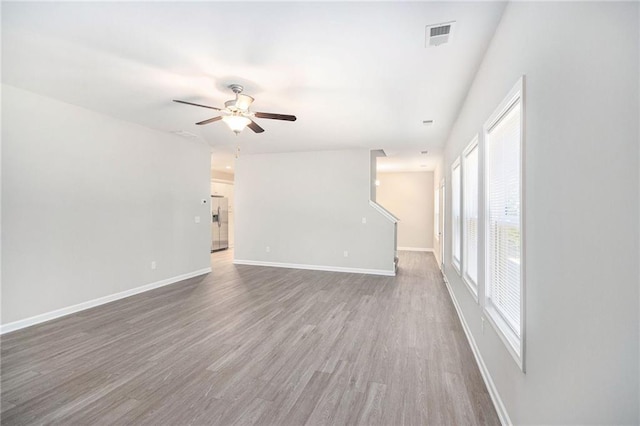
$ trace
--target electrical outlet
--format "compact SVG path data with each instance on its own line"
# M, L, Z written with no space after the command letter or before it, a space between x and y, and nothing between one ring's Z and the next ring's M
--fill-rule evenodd
M347 250L345 250L344 253L344 257L348 257L348 255L349 255Z
M362 217L362 224L366 224L367 223L367 219L366 217Z
M150 267L151 265L151 269L154 270L157 268L157 264L156 261L152 261Z
M195 223L200 223L200 216L195 216L194 219Z
M266 252L269 253L270 251L270 246L266 246Z

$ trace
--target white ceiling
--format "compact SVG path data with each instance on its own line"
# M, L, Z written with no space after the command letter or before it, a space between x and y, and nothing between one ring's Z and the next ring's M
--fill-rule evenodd
M432 169L504 8L504 3L493 2L321 3L119 2L109 3L2 3L2 82L162 131L187 131L212 146L214 169L229 171L224 167L233 165L233 153L239 144L242 153L278 152L359 148L384 149L390 156L379 163L388 170ZM233 96L226 86L235 82L245 85L245 92L255 97L253 110L298 115L296 123L256 119L266 132L254 135L248 128L237 137L221 122L199 127L193 123L215 116L216 111L172 103L173 98L220 107ZM425 48L425 25L457 21L453 43L435 48ZM435 121L430 127L422 124L427 118ZM423 150L431 151L426 157L418 153Z

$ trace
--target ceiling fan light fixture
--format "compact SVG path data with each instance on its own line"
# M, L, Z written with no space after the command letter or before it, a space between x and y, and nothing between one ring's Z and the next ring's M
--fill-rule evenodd
M235 99L229 100L225 102L225 108L214 107L181 100L174 100L174 102L220 111L220 115L195 123L197 125L205 125L221 120L225 122L232 131L238 135L245 127L249 127L254 133L263 133L264 129L251 119L256 118L290 121L296 121L296 116L291 115L261 112L251 112L250 107L254 100L251 96L242 94L243 88L240 84L232 84L228 86L235 94Z
M241 115L229 115L222 118L222 119L234 133L239 134L251 121L250 119Z

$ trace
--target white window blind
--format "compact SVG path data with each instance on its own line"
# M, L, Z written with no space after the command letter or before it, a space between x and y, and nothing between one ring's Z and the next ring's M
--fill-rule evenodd
M521 196L520 192L521 172L521 104L519 99L486 131L487 167L487 246L486 261L487 275L486 296L487 306L492 307L515 335L517 339L521 339L521 255L522 251L521 236ZM520 345L515 345L514 349L519 350Z
M452 249L452 264L460 271L461 249L461 192L461 172L460 159L458 158L454 163L452 167Z
M475 138L467 148L463 155L463 249L463 272L465 280L471 287L474 294L477 294L478 254L478 157L479 159L477 138Z

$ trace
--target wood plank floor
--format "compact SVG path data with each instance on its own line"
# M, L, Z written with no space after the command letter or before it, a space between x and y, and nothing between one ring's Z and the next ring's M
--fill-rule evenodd
M1 424L70 424L227 425L246 424L271 425L334 424L389 425L500 424L431 253L401 252L399 275L392 277L233 265L230 250L212 255L214 273L155 290L2 336L1 343Z

